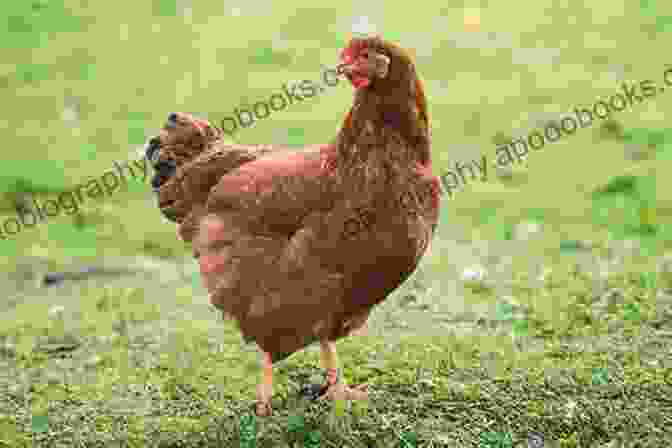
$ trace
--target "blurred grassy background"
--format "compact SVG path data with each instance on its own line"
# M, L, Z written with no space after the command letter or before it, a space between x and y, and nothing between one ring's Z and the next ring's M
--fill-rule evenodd
M665 15L670 6L635 1L589 6L572 1L565 7L543 2L526 5L523 15L503 4L428 6L414 11L417 20L407 23L403 7L356 6L343 2L337 8L206 2L181 3L170 0L112 4L42 0L14 3L3 10L1 88L4 106L0 120L5 141L0 187L9 206L17 186L28 185L37 195L58 192L109 169L114 160L124 160L160 127L168 112L178 110L199 113L217 122L238 106L267 98L290 79L319 79L321 66L333 64L355 17L365 15L379 31L414 50L430 101L437 174L459 161L495 154L494 135L517 136L548 118L620 91L620 81L660 80L665 66ZM452 223L506 233L500 229L533 213L548 223L561 238L592 239L611 232L622 238L628 214L603 220L593 214L596 201L586 193L608 182L612 176L628 174L652 179L650 205L658 210L655 246L664 248L669 240L669 180L657 174L668 167L670 137L663 120L671 105L663 93L614 116L631 138L611 138L600 133L599 123L536 153L516 172L523 180L508 186L492 175L488 183L472 183L444 208ZM243 142L317 143L332 137L351 101L351 88L342 83L319 97L291 107L235 135ZM155 210L148 206L146 189L138 187L96 206L87 206L84 215L103 214L98 222L115 223L120 239L102 237L95 242L97 253L143 251L147 240L178 251L171 226L157 222ZM5 257L37 247L66 251L78 234L66 235L65 227L40 225L38 230L27 230L12 242L3 241L0 249ZM659 136L644 160L631 161L631 147L647 147L649 135ZM478 28L465 26L465 16L477 14L481 19ZM489 224L482 223L483 210L491 208Z
M661 86L672 28L672 3L659 1L568 1L392 3L340 2L323 6L301 0L288 5L269 1L153 0L108 2L84 0L38 0L6 3L0 12L0 127L4 141L0 171L0 222L14 214L13 209L26 195L46 199L110 170L114 161L134 160L147 137L156 134L170 111L186 111L218 121L239 106L266 99L290 80L318 80L323 66L333 65L354 23L368 22L375 30L413 50L429 101L436 174L486 153L492 161L498 143L543 125L545 121L620 92L620 82L638 83L649 78ZM651 367L630 358L632 335L654 331L653 323L670 322L654 299L672 283L657 273L659 259L672 248L672 178L664 174L672 168L672 134L665 120L672 110L669 91L659 94L531 154L527 162L484 182L472 182L443 203L442 224L416 283L409 282L381 316L403 322L361 341L342 342L347 376L374 381L391 399L356 430L323 432L332 443L390 443L385 423L403 414L409 428L421 419L428 428L433 407L456 399L467 404L441 410L445 428L418 435L420 442L437 446L506 446L506 430L521 435L535 426L572 446L579 432L598 427L588 437L608 440L605 431L626 423L560 417L563 408L544 408L545 390L534 376L551 365L588 372L607 366L599 355L580 351L559 355L561 342L581 340L588 348L599 335L622 338L607 343L606 353L620 360L620 384L635 388L649 380L670 383L670 363ZM183 352L195 356L198 380L183 376L169 360L171 370L154 371L140 382L189 382L203 393L210 382L226 386L227 406L213 400L197 426L175 407L161 423L162 430L194 435L207 426L209 414L224 419L243 409L230 404L250 397L256 377L253 355L239 349L235 329L215 321L205 310L207 300L195 275L182 273L160 290L141 279L121 279L132 291L92 287L49 293L21 289L9 282L0 335L10 339L52 330L48 306L72 300L82 323L71 330L81 338L105 337L120 322L146 323L155 334L167 324L177 336L191 338ZM146 180L97 203L88 200L76 216L63 215L0 243L0 263L8 273L16 273L27 258L34 269L38 259L52 269L73 261L88 263L111 258L145 256L176 262L190 253L175 237L175 226L161 219ZM279 112L234 136L240 142L319 143L332 139L352 101L352 88L343 82L319 96ZM94 363L105 381L90 389L65 394L87 402L117 396L109 384L135 382L123 375L122 354L133 352L132 337L115 330L125 341ZM512 364L531 369L526 381L542 388L522 397L531 410L514 418L516 394L483 392L502 378L513 383ZM457 392L446 382L468 365L485 365L477 351L501 354L494 373L476 388ZM616 287L626 298L596 319L587 311L589 298ZM422 365L435 372L436 404L403 389L415 385ZM496 305L493 322L513 322L513 336L488 333L478 313ZM318 361L315 352L299 356L280 371L279 385L301 369ZM36 369L52 361L20 349L12 368ZM487 278L463 289L463 270L475 262L488 268ZM511 341L528 332L544 341L542 350L527 353ZM217 355L197 347L207 331L230 349ZM439 325L437 316L467 316L475 333L465 336L455 320ZM514 320L510 296L534 310L530 318ZM282 413L277 428L268 429L265 441L274 440L293 419ZM412 337L394 350L385 344L404 327ZM655 332L658 349L648 359L670 360L663 337ZM615 261L626 274L603 272L602 260ZM101 410L97 428L110 428L112 411ZM385 376L369 357L387 352ZM12 431L31 420L7 412ZM671 411L648 402L662 417L650 425L670 420ZM494 418L503 435L480 435ZM636 402L618 417L635 423ZM605 401L583 403L613 416ZM180 408L174 385L172 394L161 399ZM95 305L112 297L124 305ZM321 430L321 416L309 424ZM453 352L471 361L455 362ZM401 432L393 442L406 446ZM77 355L83 363L91 353Z

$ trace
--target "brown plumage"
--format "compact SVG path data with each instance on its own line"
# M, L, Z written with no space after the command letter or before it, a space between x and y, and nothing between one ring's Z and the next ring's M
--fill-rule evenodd
M425 96L409 55L399 47L378 37L354 38L342 52L340 68L356 89L354 103L333 143L293 152L269 145L240 145L223 143L220 130L184 114L174 114L156 142L160 148L158 161L173 161L176 171L158 182L159 204L164 214L180 223L180 237L192 242L212 304L237 321L245 339L254 340L267 356L267 375L260 388L261 414L270 410L270 365L318 340L322 343L324 367L335 369L334 342L364 325L372 308L382 301L414 271L429 242L437 223L440 187L437 178L431 174L429 123ZM327 384L336 388L333 373Z

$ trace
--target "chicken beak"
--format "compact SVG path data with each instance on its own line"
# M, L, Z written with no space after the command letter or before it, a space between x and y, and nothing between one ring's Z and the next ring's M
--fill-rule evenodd
M337 66L336 70L339 75L351 76L354 75L361 75L370 78L377 77L382 79L386 77L389 72L390 58L385 55L371 51L366 61L362 64L358 64L353 60L342 63Z
M354 64L343 63L338 65L337 64L336 70L338 75L341 76L345 76L351 74L352 74L352 65Z

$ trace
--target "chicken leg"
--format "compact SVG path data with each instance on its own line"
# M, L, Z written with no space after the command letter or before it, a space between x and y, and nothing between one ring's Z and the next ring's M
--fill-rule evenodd
M270 416L272 412L271 400L273 392L273 374L272 370L273 366L271 354L267 352L261 351L262 377L261 381L257 388L256 414L261 417Z
M351 388L345 384L340 376L338 365L338 359L335 342L326 340L320 341L321 351L321 357L322 365L325 370L325 383L321 385L317 384L308 385L304 390L304 395L311 399L329 399L334 400L338 399L353 400L364 400L368 399L368 394L366 390L366 385L360 385Z

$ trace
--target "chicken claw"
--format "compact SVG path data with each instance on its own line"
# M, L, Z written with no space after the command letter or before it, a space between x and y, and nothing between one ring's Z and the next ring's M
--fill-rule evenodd
M255 413L257 417L267 417L271 416L273 412L272 407L270 402L259 401L255 401Z
M323 400L327 399L332 400L340 399L349 400L368 400L368 385L364 384L351 387L344 383L340 376L340 372L335 369L327 369L326 379L325 384L310 384L303 388L303 395L312 400Z
M323 400L327 399L332 400L345 400L349 401L356 400L368 400L369 397L367 384L363 384L352 387L342 383L338 383L328 387L324 393L317 400Z

